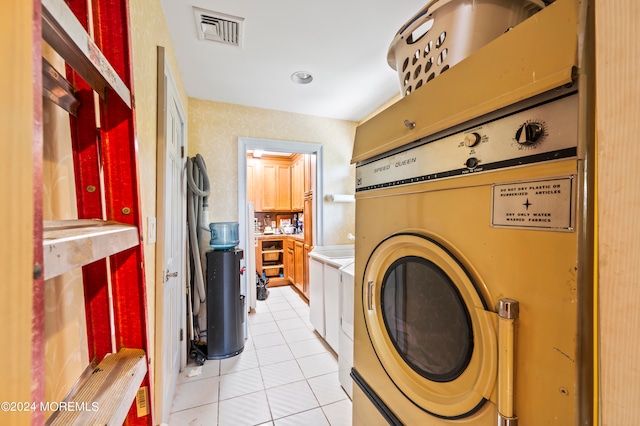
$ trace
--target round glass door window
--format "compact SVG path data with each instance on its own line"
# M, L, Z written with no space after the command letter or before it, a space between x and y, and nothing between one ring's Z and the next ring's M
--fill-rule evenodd
M474 415L492 396L497 374L497 351L494 313L489 310L480 292L482 282L477 288L471 274L457 259L463 256L441 242L420 234L395 234L382 241L372 252L365 267L362 288L362 303L366 330L377 359L386 373L402 394L423 410L443 418L458 419Z
M437 265L421 257L409 256L396 260L385 273L381 288L381 306L384 323L388 334L395 348L407 364L422 376L435 382L446 382L456 379L466 368L473 352L473 333L469 313L453 282Z

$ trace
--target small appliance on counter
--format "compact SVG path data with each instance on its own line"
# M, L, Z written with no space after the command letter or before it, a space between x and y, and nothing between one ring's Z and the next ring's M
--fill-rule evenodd
M281 219L280 222L280 228L282 233L285 234L294 234L295 232L295 227L291 225L291 219Z
M268 213L264 218L264 226L263 233L266 235L270 235L274 233L275 223L275 221L272 221L271 217Z

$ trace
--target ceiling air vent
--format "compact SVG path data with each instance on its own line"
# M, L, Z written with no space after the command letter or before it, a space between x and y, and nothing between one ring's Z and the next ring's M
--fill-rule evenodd
M194 12L196 20L197 31L200 39L241 47L241 43L244 18L228 15L222 13L210 11L194 7Z

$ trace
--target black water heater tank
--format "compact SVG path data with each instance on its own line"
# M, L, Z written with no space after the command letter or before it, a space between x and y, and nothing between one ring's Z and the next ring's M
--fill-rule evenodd
M206 299L207 315L207 359L222 359L237 355L244 350L244 326L245 296L240 293L240 261L243 257L243 251L235 248L230 250L210 250L206 254L207 295Z

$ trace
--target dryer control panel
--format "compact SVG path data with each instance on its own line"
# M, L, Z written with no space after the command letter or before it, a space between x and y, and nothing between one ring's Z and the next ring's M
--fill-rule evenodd
M411 144L406 147L358 164L356 168L356 192L416 183L508 168L573 157L577 156L578 108L578 99L577 92L564 97L545 102L523 110L504 115L494 119L439 138L424 138Z

